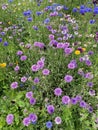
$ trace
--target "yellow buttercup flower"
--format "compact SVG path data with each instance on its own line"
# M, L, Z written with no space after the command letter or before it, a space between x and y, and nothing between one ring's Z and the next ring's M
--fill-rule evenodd
M77 49L75 52L76 55L79 55L80 53L79 49L78 51Z
M5 68L6 67L6 63L0 63L0 67Z

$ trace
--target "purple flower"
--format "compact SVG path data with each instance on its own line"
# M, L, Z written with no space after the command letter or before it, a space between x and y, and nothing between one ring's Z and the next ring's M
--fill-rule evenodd
M23 52L19 50L18 52L17 50L17 55L20 56L24 53Z
M90 96L95 96L95 90L90 90L89 92Z
M30 122L31 124L29 117L27 117L23 119L23 122L24 126L29 126Z
M62 37L59 37L57 38L58 41L62 41ZM64 45L64 44L63 44ZM64 47L64 46L63 46Z
M32 91L26 93L26 98L31 99L33 95Z
M18 86L18 82L13 82L12 84L11 82L11 87L12 89L16 89Z
M34 65L33 64L31 68L33 72L37 72L39 70L39 66L35 64Z
M49 75L50 71L47 69L45 69L42 71L43 75Z
M31 105L35 105L36 101L36 99L34 98L30 98L30 100L29 101Z
M9 43L6 41L6 43L5 41L3 45L5 46L8 46Z
M68 83L72 81L73 79L74 78L70 75L66 75L64 78L64 80Z
M88 54L89 55L93 55L95 53L93 51L89 51Z
M25 61L27 58L28 57L24 55L20 57L20 59L21 61Z
M71 103L74 105L78 104L77 103L77 99L75 98L71 98Z
M17 71L15 72L19 71L20 67L17 65L14 69L14 71Z
M0 38L0 42L2 42L2 38Z
M87 107L87 103L86 102L82 100L81 102L80 100L80 107L85 108Z
M39 83L39 78L37 77L34 78L34 82L35 84Z
M36 114L32 113L28 115L30 116L29 117L30 121L34 122L33 123L37 121L38 118Z
M89 113L92 113L93 111L93 109L90 105L88 108Z
M80 102L82 99L82 97L78 95L76 97L77 102Z
M68 96L63 96L62 99L62 103L65 104L69 104L70 102L70 97Z
M51 40L49 43L50 46L52 46L56 47L58 43L56 40Z
M86 65L91 66L92 64L93 63L89 60L86 60L85 63Z
M61 124L62 121L60 117L56 117L55 120L56 125L57 124Z
M64 48L64 44L62 43L58 43L57 46L57 48Z
M65 48L64 50L65 54L69 55L70 54L71 54L73 50L71 49L73 48Z
M85 74L84 73L82 69L79 69L78 72L78 74L84 77Z
M57 88L54 90L54 94L57 96L61 96L62 92L62 89L61 88Z
M47 25L46 27L50 32L52 30L52 26L51 25Z
M52 34L49 35L49 40L54 40L54 35Z
M13 114L8 114L6 118L6 121L8 125L11 125L13 122L14 117Z
M93 74L91 72L87 72L89 73L86 73L84 77L88 79L93 79Z
M76 65L72 63L69 63L68 66L69 69L75 69L76 67Z
M44 43L38 42L34 42L34 46L37 47L41 48L41 49L45 47Z
M37 64L41 70L44 66L44 61L43 60L39 60L37 63Z
M54 111L54 106L53 105L49 105L48 107L47 105L47 110L49 114L52 114Z
M37 26L33 26L33 29L37 31L38 29L38 27Z
M80 56L79 61L82 62L84 61L82 56L81 58Z
M25 76L21 78L21 82L25 83L27 80L27 78Z
M89 82L88 81L87 86L92 87L93 87L93 82Z
M66 42L65 44L64 42L64 48L68 48L70 44L71 43Z

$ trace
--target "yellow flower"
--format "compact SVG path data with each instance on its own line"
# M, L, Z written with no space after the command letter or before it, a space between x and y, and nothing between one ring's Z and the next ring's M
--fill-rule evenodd
M82 48L83 51L86 51L86 48Z
M0 67L4 68L5 66L6 68L6 63L0 63Z
M78 51L77 49L75 52L76 55L79 55L80 53L79 49Z

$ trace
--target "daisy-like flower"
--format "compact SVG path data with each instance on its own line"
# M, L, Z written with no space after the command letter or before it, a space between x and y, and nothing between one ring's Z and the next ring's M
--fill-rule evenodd
M14 89L16 89L18 86L18 82L12 82L11 84L11 88Z
M6 63L0 63L0 67L5 68L6 67Z
M27 76L26 78L25 76L21 78L21 82L25 83L27 80Z
M55 119L55 123L59 125L60 124L62 123L61 117L56 117Z
M79 55L80 53L79 49L78 51L77 49L75 52L76 55Z
M23 122L24 126L29 126L30 122L30 121L29 117L27 117L23 119Z
M54 94L57 96L61 96L62 92L62 89L61 88L57 88L54 90Z
M50 71L47 69L45 69L42 71L43 75L49 75Z
M74 78L70 75L66 75L64 78L64 80L68 83L70 83L73 79Z
M69 96L63 96L62 99L62 103L65 104L69 104L70 102L71 101Z
M14 117L13 114L8 114L6 118L6 121L8 125L11 125L13 122Z
M30 99L31 97L32 99L33 93L32 91L26 93L26 98Z

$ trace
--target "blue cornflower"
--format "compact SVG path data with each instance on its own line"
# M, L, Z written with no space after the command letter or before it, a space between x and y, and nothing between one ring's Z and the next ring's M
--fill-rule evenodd
M77 8L73 8L72 12L78 12L78 9Z
M2 38L0 38L0 42L2 42Z
M37 31L38 29L38 27L37 26L33 26L33 29Z
M97 21L96 20L92 19L88 22L91 24L93 24Z
M98 6L95 7L93 12L95 13L93 14L98 14Z
M4 46L8 46L8 42L6 42L8 41L4 42L3 46L4 44Z
M84 9L85 7L86 6L82 5L81 4L80 9Z
M32 10L26 10L28 11L24 11L23 14L25 16L30 16L32 12L30 11Z
M44 21L44 24L48 24L50 22L50 18L46 18Z
M48 128L52 128L53 125L51 121L47 121L49 122L46 122L46 127Z
M64 15L61 13L59 13L58 16L61 17Z
M37 11L36 14L37 16L38 14L38 16L42 14L42 12L41 11Z
M32 13L31 9L30 11L29 9L27 12L28 15L31 15Z
M63 7L64 10L68 10L69 8L65 6L63 6Z
M86 10L85 12L85 9L80 9L80 14L85 14Z
M4 36L5 34L5 32L1 32L1 35Z
M13 0L8 0L8 2L13 2Z
M88 8L87 6L86 11L88 12L92 12L92 8Z
M32 17L27 18L28 21L31 22L33 20Z

